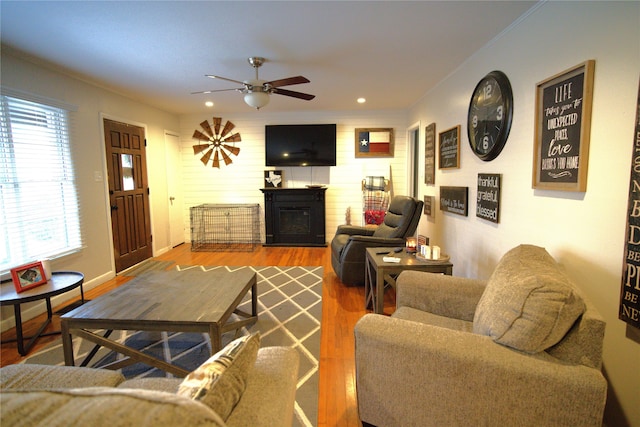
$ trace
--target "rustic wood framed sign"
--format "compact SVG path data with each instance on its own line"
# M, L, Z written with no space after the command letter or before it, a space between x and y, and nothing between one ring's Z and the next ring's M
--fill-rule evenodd
M442 186L440 189L440 210L464 216L468 216L468 187L448 187Z
M393 128L355 128L355 158L378 157L394 157L394 133Z
M640 180L640 171L634 166L640 164L640 154L637 150L640 145L640 87L639 85L635 122L635 130L632 145L632 158L628 198L627 217L623 263L623 271L621 287L618 318L633 327L640 329L640 218L637 214L637 207L640 203L640 194L637 190Z
M588 60L561 73L538 83L536 94L534 155L532 187L537 189L586 192L593 91L595 60Z
M444 131L439 134L439 168L442 169L460 168L460 124L454 127Z
M425 181L424 181L426 185L435 185L435 156L436 148L435 150L436 138L436 123L432 123L425 127Z
M477 190L476 216L491 222L499 223L500 213L501 174L486 174L478 173Z

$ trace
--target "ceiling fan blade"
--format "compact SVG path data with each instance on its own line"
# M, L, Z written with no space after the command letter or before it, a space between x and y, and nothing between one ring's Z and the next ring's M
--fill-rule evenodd
M195 130L193 136L191 137L202 141L209 141L209 137L198 130Z
M206 165L211 157L212 154L214 150L212 149L211 149L201 158L201 162L205 165Z
M207 77L214 79L216 79L228 81L244 85L246 84L242 81L235 80L220 76L214 75L204 75Z
M276 80L268 82L266 83L274 87L279 87L283 86L300 84L305 83L310 83L310 80L302 76L294 76L296 77L291 77L283 79Z
M219 158L217 149L215 152L214 159L212 165L212 167L219 168L220 166Z
M239 133L236 133L223 139L223 142L239 142L241 141L241 137Z
M214 125L215 133L216 136L219 135L220 128L221 122L222 119L219 117L213 117L213 121Z
M200 123L200 125L207 134L208 135L211 137L213 136L212 130L207 120L204 121Z
M221 137L225 137L235 126L232 122L228 121L227 121L220 135Z
M193 145L194 155L202 152L211 146L209 145L211 144L200 144L198 145Z
M239 153L241 148L233 146L225 144L222 145L222 146L233 154L237 156Z
M288 96L305 100L311 100L315 98L315 95L308 94L289 90L277 88L276 87L273 91L274 94L285 95L283 96Z
M221 154L226 165L229 165L231 162L232 164L232 159L222 150L219 150L220 154Z
M245 89L245 87L240 87L242 88L233 88L225 89L213 90L199 91L195 92L191 92L191 94L207 94L215 92L230 91L241 91Z

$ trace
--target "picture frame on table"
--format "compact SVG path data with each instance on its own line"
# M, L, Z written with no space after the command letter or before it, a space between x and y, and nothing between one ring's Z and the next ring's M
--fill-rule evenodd
M394 157L394 132L393 128L355 128L355 157L358 158L381 157Z
M43 263L39 261L12 268L11 273L12 278L17 294L27 290L47 283L47 280L44 268Z
M586 192L593 92L595 60L588 60L538 83L536 89L534 152L532 184L533 189Z

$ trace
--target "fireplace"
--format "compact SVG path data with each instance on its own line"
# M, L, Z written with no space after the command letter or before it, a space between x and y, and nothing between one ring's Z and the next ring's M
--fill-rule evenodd
M326 246L325 229L325 194L326 188L320 187L318 188L265 188L260 190L264 193L265 227L265 246Z

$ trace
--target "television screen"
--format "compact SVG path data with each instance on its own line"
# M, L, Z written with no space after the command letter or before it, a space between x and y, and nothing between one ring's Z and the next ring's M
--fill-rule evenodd
M305 124L303 125L265 125L265 166L336 166L336 124Z

